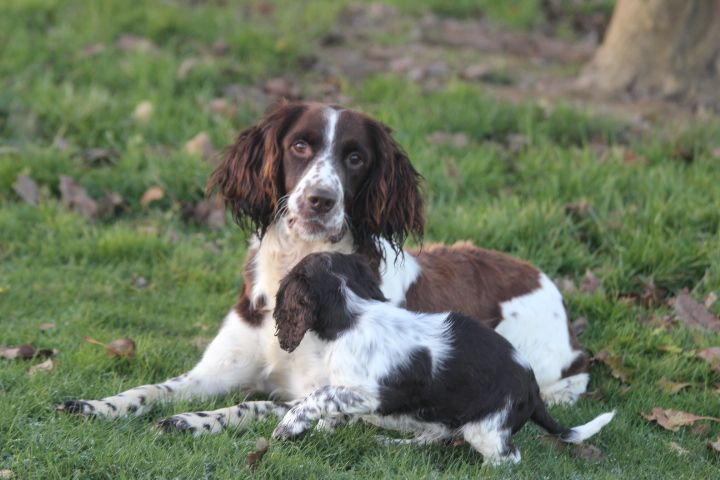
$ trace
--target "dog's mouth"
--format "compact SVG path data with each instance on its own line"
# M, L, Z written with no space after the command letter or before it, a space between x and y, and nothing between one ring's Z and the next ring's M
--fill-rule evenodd
M287 229L305 240L314 241L327 241L334 243L342 239L345 233L345 227L343 221L338 221L333 217L326 219L316 216L305 218L299 215L291 215L286 218L286 223Z

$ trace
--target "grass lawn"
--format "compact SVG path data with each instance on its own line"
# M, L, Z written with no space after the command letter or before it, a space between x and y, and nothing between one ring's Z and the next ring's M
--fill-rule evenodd
M214 230L182 220L183 205L200 202L211 163L186 150L186 142L204 131L217 149L258 118L263 109L251 95L234 95L282 74L297 80L303 89L319 82L322 75L306 67L308 56L334 24L345 2L261 2L5 0L0 4L0 345L30 344L59 350L53 370L30 375L27 369L40 361L0 360L0 470L11 470L17 478L222 478L247 476L246 458L258 437L271 435L273 421L204 438L155 435L152 422L176 412L225 406L243 399L242 393L213 401L159 407L145 418L91 422L54 413L55 405L69 398L100 398L140 384L160 381L192 367L237 295L248 234L231 224ZM705 445L720 435L720 424L709 422L706 432L684 427L673 433L641 417L655 406L720 416L720 375L695 352L720 344L720 335L662 321L672 310L665 301L685 288L699 301L720 288L720 123L713 119L683 128L660 125L641 133L626 123L561 106L550 109L529 103L504 104L482 86L455 79L428 92L401 75L375 74L362 80L340 77L338 83L351 105L389 123L426 180L428 226L426 242L467 240L530 260L551 276L580 282L589 269L602 283L592 294L579 288L566 296L573 318L586 317L588 325L580 339L593 354L605 350L620 359L621 380L604 363L593 364L590 389L597 392L573 406L552 408L558 419L573 426L615 407L617 418L590 443L603 451L601 459L587 459L542 440L539 429L528 425L516 438L524 459L520 465L487 470L470 447L382 447L375 442L376 429L356 425L331 436L315 433L298 442L274 444L253 477L275 478L720 478L720 456ZM458 2L456 10L437 0L426 4L439 14L460 16L482 10L492 19L518 29L541 23L538 0L505 1ZM67 208L59 200L59 176L71 175L96 199L109 192L120 192L127 205L117 214L92 220ZM104 342L127 336L138 342L137 357L118 361L82 339L87 335ZM12 187L23 173L41 185L38 207L22 202ZM468 141L455 146L428 139L435 132L462 133ZM662 294L655 302L633 302L651 279ZM142 208L139 199L150 186L161 186L165 197ZM396 0L397 9L411 16L423 15L418 3ZM147 122L132 114L143 100L155 107ZM657 383L662 380L692 384L672 395ZM110 150L93 157L87 149Z

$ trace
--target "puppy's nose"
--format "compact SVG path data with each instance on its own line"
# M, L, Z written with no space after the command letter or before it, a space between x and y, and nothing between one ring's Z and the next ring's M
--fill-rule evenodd
M312 210L317 213L322 214L329 212L335 204L335 195L328 190L320 189L312 190L307 197L307 200Z

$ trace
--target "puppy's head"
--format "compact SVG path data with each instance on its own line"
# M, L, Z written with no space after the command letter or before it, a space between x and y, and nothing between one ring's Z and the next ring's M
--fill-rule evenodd
M291 353L299 345L307 330L312 330L325 340L334 340L343 331L351 327L355 321L356 310L352 305L348 305L347 290L362 299L369 300L387 301L380 290L377 277L371 269L364 257L357 255L346 255L338 253L316 253L307 256L296 265L281 282L277 295L274 316L276 323L276 334L283 349Z

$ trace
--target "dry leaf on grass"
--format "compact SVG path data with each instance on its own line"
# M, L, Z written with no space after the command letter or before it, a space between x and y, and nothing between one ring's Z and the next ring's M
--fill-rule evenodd
M571 278L567 277L560 277L555 280L555 282L560 291L565 295L572 295L577 292L577 288L575 282Z
M714 292L710 292L707 296L704 302L705 308L709 309L715 304L718 299L718 297Z
M130 358L134 357L136 349L136 344L131 338L123 338L114 340L109 344L105 344L96 340L89 336L85 336L84 340L89 343L96 345L105 347L107 354L112 357L119 358Z
M674 442L670 442L669 445L670 450L671 450L682 456L682 455L686 455L689 451L678 444L678 443Z
M203 225L215 230L222 228L225 224L225 210L224 203L220 197L217 196L200 201L196 206L190 203L184 204L182 210L182 216L185 221L190 221L199 225Z
M13 186L15 191L22 200L31 205L37 206L39 202L39 186L29 175L20 175Z
M571 326L576 336L580 336L587 329L588 325L588 320L586 316L581 316L571 323Z
M121 194L116 192L109 192L98 201L98 217L113 217L122 211L124 207L124 200Z
M70 176L61 175L59 187L61 195L61 201L67 206L71 208L76 212L89 218L95 217L98 212L98 205L96 201L90 197L86 190Z
M669 301L675 312L676 317L690 327L698 327L717 332L720 331L720 320L708 310L706 306L692 298L685 288L675 297Z
M48 322L47 323L43 323L39 325L39 329L44 332L55 328L57 324Z
M701 350L696 353L697 357L702 359L710 363L712 370L720 374L720 347L710 347Z
M299 87L295 85L289 80L281 77L273 78L266 81L263 87L264 92L275 97L284 98L291 100L298 100L301 96Z
M599 279L591 270L587 270L582 280L581 285L581 290L586 293L592 294L596 292L602 285Z
M711 431L711 427L709 425L705 424L702 424L695 426L691 431L692 434L700 436L704 436L705 435Z
M563 451L569 448L572 456L581 459L591 461L601 461L605 459L605 455L600 448L593 445L583 443L577 444L568 444L561 441L556 437L549 435L543 435L539 438L553 446L558 450Z
M165 194L164 189L158 186L152 186L146 190L140 200L140 204L142 207L146 207L153 202L164 198Z
M7 479L14 479L15 477L14 472L11 470L7 469L4 469L0 470L0 479L6 480Z
M649 421L654 421L667 430L678 431L680 427L692 425L696 422L702 420L708 420L718 422L720 422L720 418L705 416L700 416L687 412L671 409L664 409L656 406L649 415L643 414L641 415Z
M0 346L0 358L9 359L23 359L25 360L35 358L46 358L51 357L57 354L59 350L53 349L36 349L32 344L25 344L15 347L10 347Z
M469 137L464 133L460 132L456 133L442 132L434 132L427 137L427 141L432 144L439 145L448 145L457 148L463 148L469 145Z
M157 47L149 39L130 34L125 34L120 36L117 42L117 45L120 50L128 52L138 52L145 53L157 51Z
M206 132L201 132L186 143L185 148L188 153L193 155L201 156L207 159L211 158L215 153L215 149L211 142L210 137Z
M196 58L188 58L183 61L177 70L176 74L176 78L180 80L186 79L190 71L201 62Z
M716 453L720 453L720 437L719 437L714 441L708 441L707 445L709 449L710 449Z
M97 167L115 164L120 155L118 151L113 149L95 147L97 148L88 148L82 152L82 159L88 166Z
M618 379L624 383L628 383L631 373L627 368L622 365L622 359L606 351L601 351L594 356L593 360L602 362L610 368L612 376L617 379Z
M84 47L81 53L81 56L86 57L91 57L99 54L105 51L106 45L102 43L93 43Z
M132 114L133 120L139 124L145 125L148 124L154 112L154 106L152 102L146 100L139 103L135 108Z
M663 392L669 395L674 395L686 388L691 387L693 383L674 382L664 377L657 382L657 384Z
M34 375L40 372L44 372L51 371L54 367L54 363L52 358L48 358L48 359L41 363L31 367L28 371L29 375Z
M264 437L260 437L256 443L256 451L250 453L247 457L247 465L251 471L255 471L258 467L263 457L267 453L269 446L268 441Z

